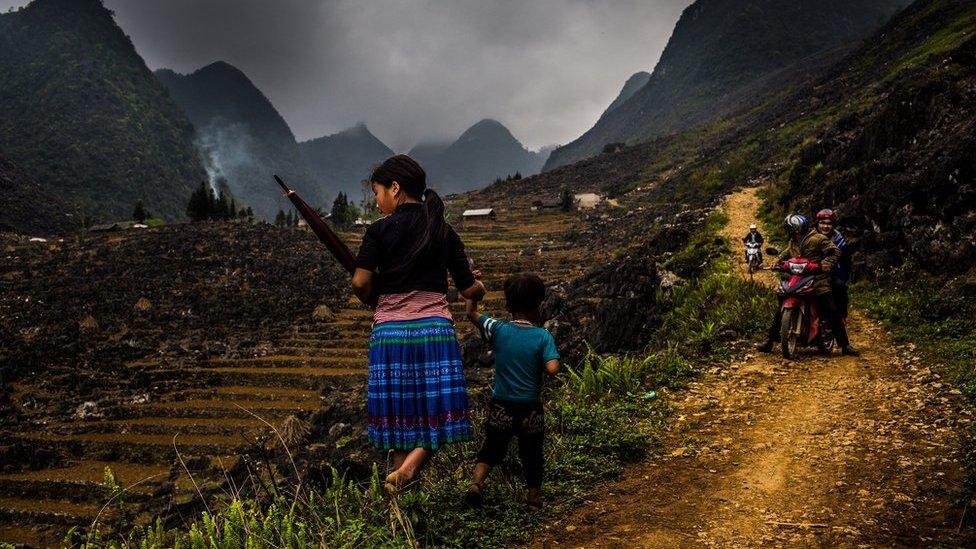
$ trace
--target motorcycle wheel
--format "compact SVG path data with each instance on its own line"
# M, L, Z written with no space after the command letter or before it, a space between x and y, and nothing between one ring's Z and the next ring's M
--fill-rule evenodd
M796 352L798 333L798 327L800 320L800 311L794 307L787 309L783 309L781 315L781 332L780 336L782 356L787 359L794 359Z

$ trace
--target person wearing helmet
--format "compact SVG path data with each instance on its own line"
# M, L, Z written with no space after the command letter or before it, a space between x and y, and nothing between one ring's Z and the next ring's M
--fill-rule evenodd
M840 250L840 257L830 279L833 297L838 313L843 320L847 319L849 308L848 282L851 270L851 252L850 245L840 231L836 229L837 214L833 209L822 209L817 214L817 231L828 237Z
M741 239L744 244L760 244L759 261L761 262L763 258L761 247L764 242L764 238L758 230L757 225L753 224L750 224L748 233ZM749 261L748 255L746 255L745 262Z
M843 322L837 311L832 297L829 276L835 267L841 252L831 240L811 227L809 221L805 216L794 214L786 217L784 225L790 237L789 248L780 255L776 262L778 264L792 257L799 256L820 264L822 271L815 276L813 288L815 303L821 316L827 320L838 344L841 348L844 355L859 355L858 351L851 345ZM763 352L771 352L780 335L781 317L779 307L777 307L766 341L757 348Z

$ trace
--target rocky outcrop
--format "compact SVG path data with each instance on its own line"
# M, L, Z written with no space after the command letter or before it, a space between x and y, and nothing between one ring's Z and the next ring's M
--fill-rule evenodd
M841 217L840 228L858 244L860 252L854 256L856 270L867 276L892 267L907 265L933 272L950 272L968 268L976 263L976 114L976 39L971 39L945 57L939 69L904 73L872 106L843 118L819 139L804 148L791 172L780 205L810 213L822 207L836 207Z
M545 305L545 325L559 342L561 353L571 362L585 354L588 343L596 351L602 353L636 351L646 346L655 329L659 326L662 315L666 312L658 300L661 290L673 285L675 274L661 267L664 263L687 244L692 233L701 226L708 210L688 210L672 218L671 222L652 225L647 235L623 254L608 263L597 266L582 277L565 285L550 288ZM690 277L700 275L703 265L682 266L685 275Z

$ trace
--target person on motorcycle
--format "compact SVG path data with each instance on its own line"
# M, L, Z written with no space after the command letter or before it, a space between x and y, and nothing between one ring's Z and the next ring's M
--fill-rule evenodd
M830 277L832 294L838 313L843 320L847 319L849 307L848 282L851 270L851 252L850 245L840 231L836 229L836 223L837 217L836 212L831 209L822 209L817 214L817 231L828 237L840 250L840 257Z
M761 262L763 259L762 251L761 247L764 242L764 238L758 230L757 225L753 224L750 224L748 233L742 238L742 242L747 245L752 244L759 244L759 261ZM748 264L749 259L748 252L745 258Z
M792 257L803 257L810 261L820 264L822 273L816 275L814 282L814 300L819 314L828 321L835 338L844 355L858 356L859 352L851 345L844 325L837 311L832 298L829 276L833 270L840 255L840 251L832 241L815 229L811 229L809 221L805 216L795 214L786 217L784 224L790 239L789 248L780 255L775 264L778 265ZM757 348L763 352L771 352L780 335L781 319L780 308L777 307L766 341Z

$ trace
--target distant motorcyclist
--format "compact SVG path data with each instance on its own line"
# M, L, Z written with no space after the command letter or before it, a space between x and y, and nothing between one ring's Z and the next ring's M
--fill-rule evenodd
M840 318L846 320L849 309L848 283L851 270L851 246L840 231L836 229L837 214L833 209L823 209L817 213L817 231L828 237L838 248L841 254L830 279L833 298Z
M786 217L784 225L790 237L789 247L776 261L777 265L792 257L798 256L821 265L822 272L816 275L814 281L814 299L819 314L828 321L834 336L844 355L858 356L858 352L850 343L846 329L837 311L832 298L829 276L840 256L840 251L831 240L810 227L809 221L805 216L794 214ZM776 308L766 342L757 347L761 352L771 352L780 335L781 320L780 307Z
M743 243L747 245L752 244L759 244L759 259L761 263L763 258L762 254L761 247L764 242L764 238L758 230L757 225L751 224L749 227L749 232L741 239ZM746 258L747 263L749 258L747 253Z

